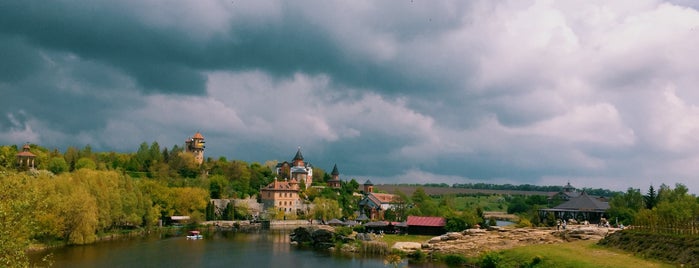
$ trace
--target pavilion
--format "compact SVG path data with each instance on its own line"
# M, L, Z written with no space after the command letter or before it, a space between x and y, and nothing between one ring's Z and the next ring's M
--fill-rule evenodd
M553 213L556 219L562 219L566 220L570 219L574 219L579 222L586 221L593 223L598 223L604 217L606 212L610 207L608 203L599 200L595 197L589 195L584 191L578 196L573 198L568 201L553 208L539 210L539 215L540 219L546 219L549 213Z

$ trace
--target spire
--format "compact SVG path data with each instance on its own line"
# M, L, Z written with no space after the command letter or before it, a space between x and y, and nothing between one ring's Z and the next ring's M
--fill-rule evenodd
M336 164L335 164L331 173L331 175L339 175L339 172Z
M304 159L301 153L301 147L299 146L296 154L294 158L292 159L295 160L304 160Z

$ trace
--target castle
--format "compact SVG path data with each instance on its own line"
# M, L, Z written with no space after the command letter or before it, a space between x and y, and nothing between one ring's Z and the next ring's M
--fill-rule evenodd
M198 164L202 164L204 160L204 155L205 143L203 135L198 131L191 137L185 141L185 151L194 155L195 160Z
M296 181L296 183L303 183L306 189L312 185L313 179L313 168L311 164L305 162L302 154L301 153L301 148L299 147L296 154L293 159L291 163L285 161L276 165L275 171L278 177L281 177L282 179Z

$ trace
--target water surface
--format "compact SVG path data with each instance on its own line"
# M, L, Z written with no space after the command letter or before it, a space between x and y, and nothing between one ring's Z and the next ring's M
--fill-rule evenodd
M54 267L126 267L130 268L141 267L252 267L256 268L269 267L331 267L335 268L352 267L386 267L381 257L340 256L326 252L322 252L295 248L289 244L288 230L272 230L252 233L218 232L206 234L203 240L188 240L182 236L165 238L153 237L103 242L82 246L75 246L53 249L40 255L32 255L32 261L38 265L42 255L51 254L51 259ZM421 267L434 267L436 264L426 264ZM408 262L404 262L401 267L405 266ZM414 264L409 267L419 267Z

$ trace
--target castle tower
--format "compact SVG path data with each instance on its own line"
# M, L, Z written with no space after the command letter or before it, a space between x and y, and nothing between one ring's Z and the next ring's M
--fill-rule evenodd
M335 164L331 173L331 178L328 182L327 180L327 185L332 188L341 188L341 181L339 178L339 172L336 164Z
M363 185L365 195L373 192L373 183L369 180L367 180Z
M312 184L313 180L312 167L310 163L305 163L303 156L299 147L295 156L292 161L290 169L290 178L297 181L299 183L304 182L305 188L309 188Z
M185 146L186 152L191 152L194 156L195 160L198 164L202 164L204 160L204 155L205 143L203 135L197 131L193 136L185 141Z
M295 156L292 161L293 166L305 166L304 163L304 159L302 155L299 147Z

